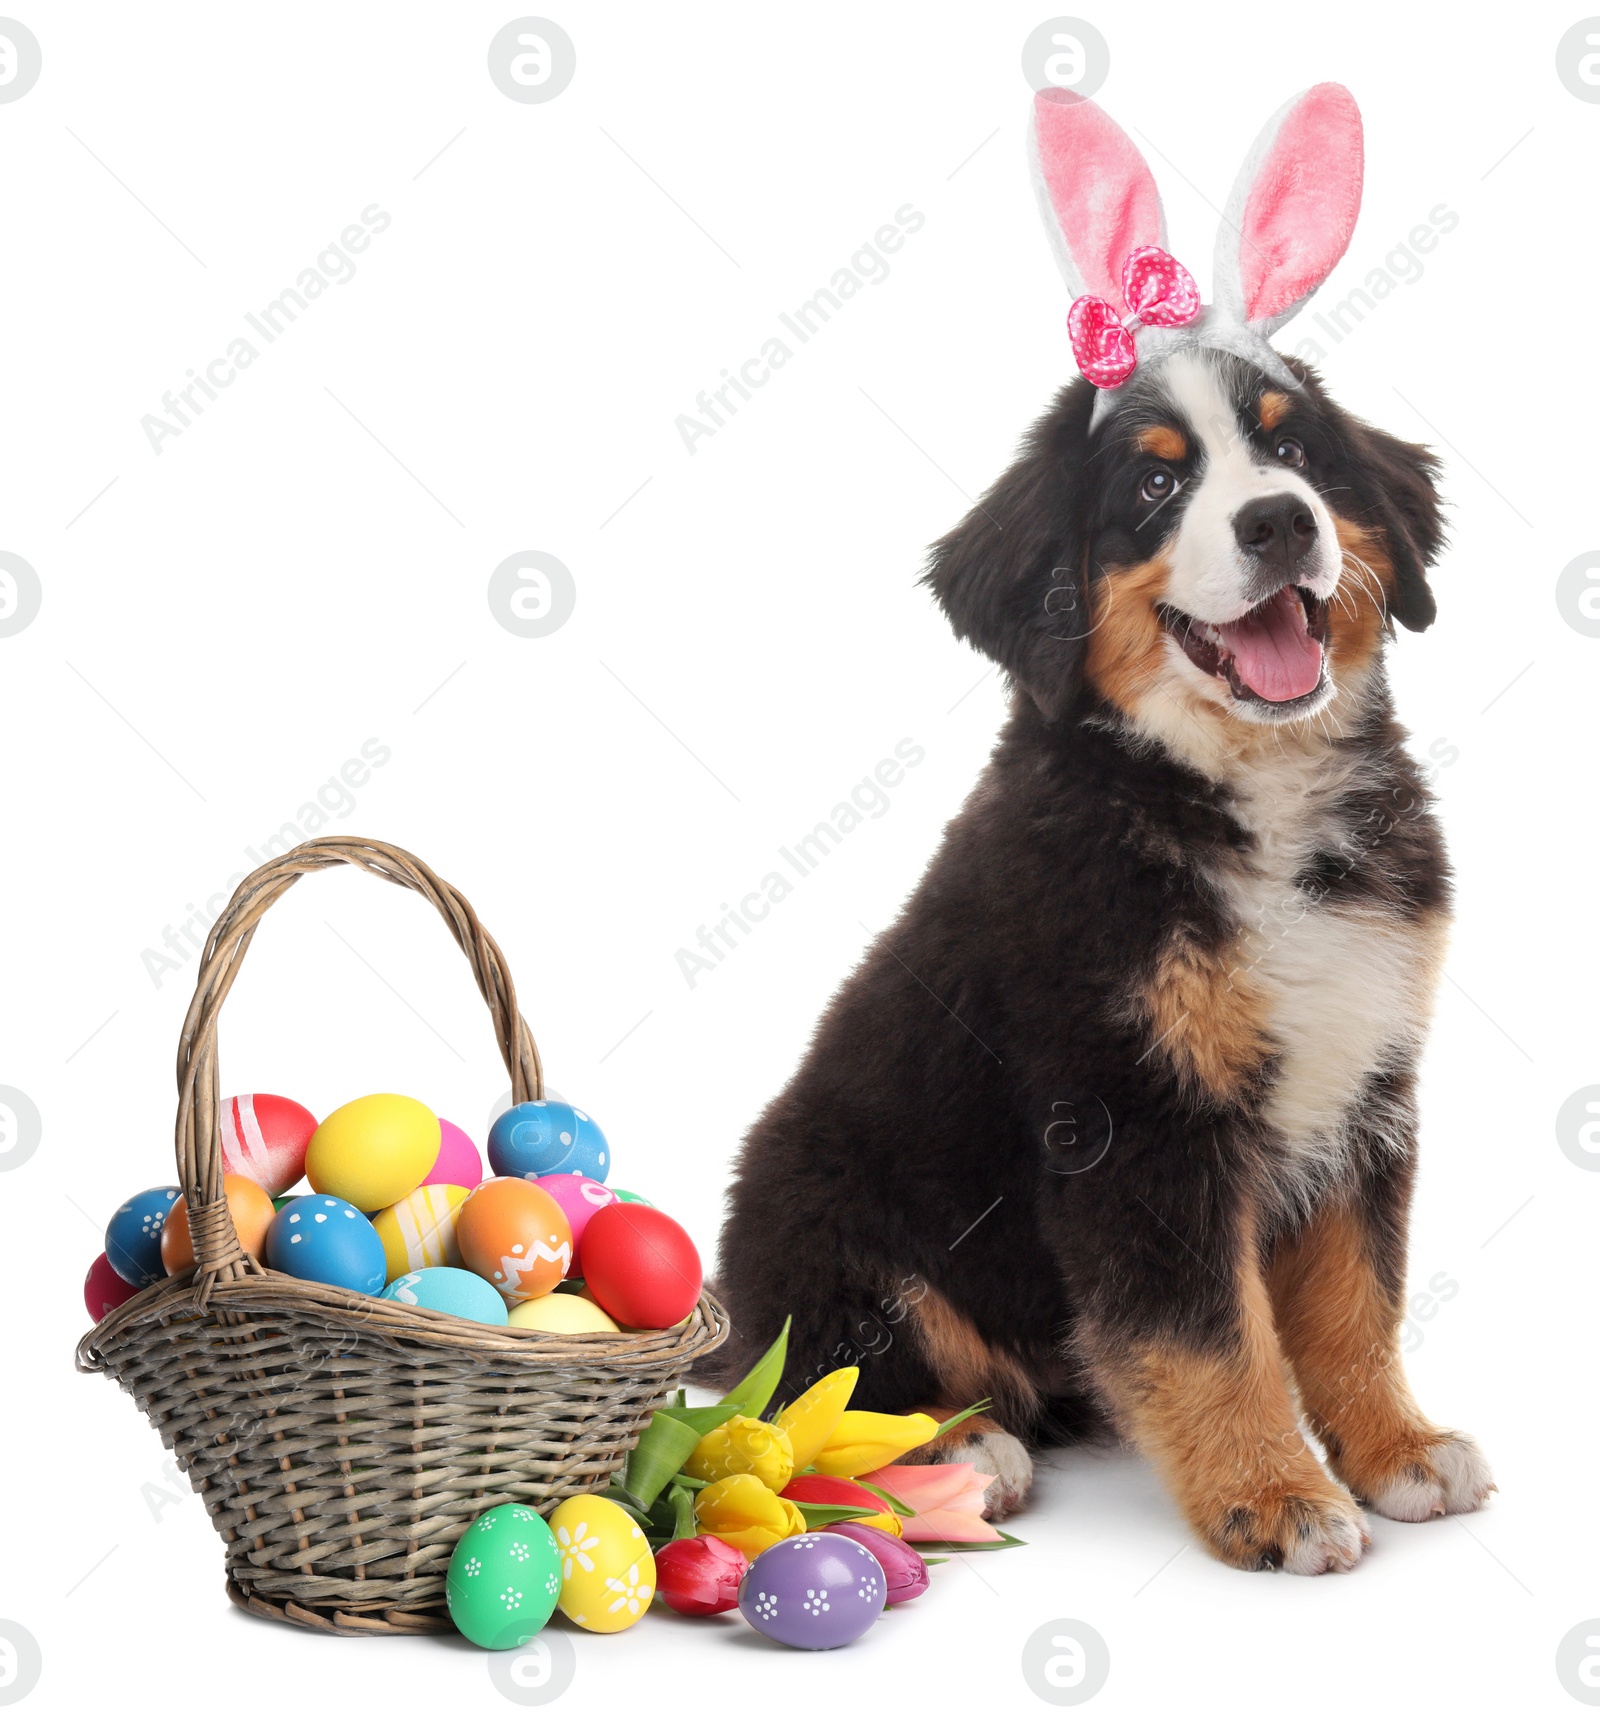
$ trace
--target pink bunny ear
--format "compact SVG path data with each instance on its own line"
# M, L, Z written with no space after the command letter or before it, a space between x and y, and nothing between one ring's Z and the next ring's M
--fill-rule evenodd
M1034 178L1046 227L1058 263L1074 296L1091 294L1109 301L1121 315L1128 313L1120 278L1128 255L1141 246L1165 244L1164 216L1154 178L1134 142L1094 102L1053 86L1036 93L1030 143Z
M1363 174L1363 136L1359 111L1347 88L1325 82L1292 99L1270 120L1252 148L1231 193L1218 236L1215 266L1215 301L1230 319L1269 332L1284 322L1313 294L1345 253L1359 212Z

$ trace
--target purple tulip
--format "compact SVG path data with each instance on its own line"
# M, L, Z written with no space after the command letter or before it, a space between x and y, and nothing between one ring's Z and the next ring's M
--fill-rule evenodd
M931 1583L926 1563L913 1547L904 1540L880 1529L847 1521L832 1523L829 1530L855 1540L875 1556L883 1569L887 1583L887 1604L892 1605L904 1603L921 1595Z

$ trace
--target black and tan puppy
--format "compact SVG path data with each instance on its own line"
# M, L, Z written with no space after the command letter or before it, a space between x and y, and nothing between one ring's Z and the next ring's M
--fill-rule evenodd
M1415 1075L1449 921L1449 874L1427 790L1393 715L1382 655L1397 623L1421 631L1435 616L1425 572L1442 543L1432 457L1341 412L1309 371L1199 342L1153 353L1113 395L1076 380L1030 434L1015 465L933 552L927 579L958 633L1005 667L1016 694L994 756L905 909L828 1008L801 1068L747 1137L722 1239L721 1284L736 1326L717 1373L734 1377L793 1313L785 1397L842 1363L862 1368L856 1404L892 1411L992 1402L992 1418L944 1448L996 1475L989 1508L1003 1514L1027 1495L1031 1445L1110 1426L1152 1458L1197 1534L1228 1563L1314 1573L1355 1564L1369 1537L1361 1505L1406 1521L1479 1507L1493 1487L1477 1446L1421 1415L1397 1351L1416 1137Z

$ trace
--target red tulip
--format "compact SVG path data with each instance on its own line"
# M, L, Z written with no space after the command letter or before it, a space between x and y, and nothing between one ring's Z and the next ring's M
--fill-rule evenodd
M887 1580L887 1605L900 1604L920 1596L931 1583L925 1560L904 1540L863 1522L842 1521L831 1524L826 1530L851 1538L870 1552L882 1566Z
M750 1565L748 1559L738 1550L717 1537L704 1535L672 1541L656 1553L656 1591L665 1603L678 1613L695 1616L718 1614L736 1607L740 1581Z

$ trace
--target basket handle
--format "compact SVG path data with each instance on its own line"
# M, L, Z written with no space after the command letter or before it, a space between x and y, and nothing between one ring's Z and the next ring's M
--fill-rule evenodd
M177 1168L187 1204L196 1263L196 1304L202 1310L214 1282L261 1272L261 1266L241 1248L223 1195L216 1020L264 914L301 876L346 863L421 894L434 905L467 958L494 1023L497 1040L510 1075L514 1102L544 1098L542 1067L534 1039L519 1012L514 984L500 949L464 897L412 854L390 844L350 837L334 837L302 843L252 872L239 886L212 929L202 956L195 992L182 1028L177 1061L179 1102L176 1125Z

